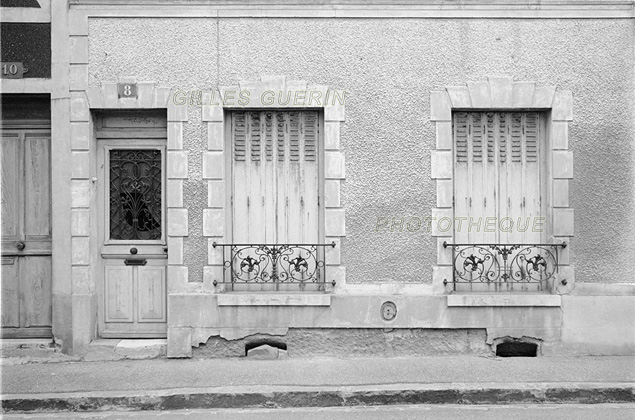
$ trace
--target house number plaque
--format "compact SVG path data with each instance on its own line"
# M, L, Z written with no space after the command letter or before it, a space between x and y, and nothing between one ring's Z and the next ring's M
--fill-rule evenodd
M118 97L121 98L137 98L137 84L135 83L118 83Z
M394 319L396 317L397 311L396 305L392 302L388 301L382 304L381 309L381 315L382 319L386 321L390 321Z
M22 62L2 62L0 70L2 78L11 79L21 79L26 71Z

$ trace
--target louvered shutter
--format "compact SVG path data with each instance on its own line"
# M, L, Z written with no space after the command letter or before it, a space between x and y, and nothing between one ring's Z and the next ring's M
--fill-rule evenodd
M541 243L541 232L532 232L533 218L545 216L541 197L543 181L540 154L542 130L541 114L530 112L458 112L453 115L454 145L454 192L455 218L466 218L459 231L455 223L455 242L460 243ZM513 222L512 233L500 232L498 222L504 218L510 218ZM493 232L485 232L485 222L488 217L496 217L496 227ZM480 222L480 231L474 226L470 230L469 221Z
M319 195L318 172L318 116L316 111L278 111L246 112L238 111L232 113L232 230L234 243L317 243L319 230L318 205Z

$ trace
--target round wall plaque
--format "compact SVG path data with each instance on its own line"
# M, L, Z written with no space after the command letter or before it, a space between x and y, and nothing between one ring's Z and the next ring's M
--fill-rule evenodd
M381 309L381 316L383 320L389 321L393 320L396 317L397 311L396 305L393 302L387 301L382 304Z

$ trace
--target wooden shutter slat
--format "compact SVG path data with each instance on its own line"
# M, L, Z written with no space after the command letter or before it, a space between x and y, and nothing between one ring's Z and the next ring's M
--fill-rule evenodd
M239 161L244 161L246 153L246 139L247 135L246 122L246 114L241 112L242 113L233 113L233 119L232 117L233 125L232 130L233 136L232 143L233 141L234 160Z

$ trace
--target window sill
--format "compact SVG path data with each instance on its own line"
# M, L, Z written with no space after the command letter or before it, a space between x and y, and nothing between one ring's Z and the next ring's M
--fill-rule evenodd
M549 294L453 294L447 296L447 306L452 307L561 307L561 296Z
M218 295L218 306L330 306L331 302L331 295L322 293L309 294L293 293L282 294L278 293L223 293Z

